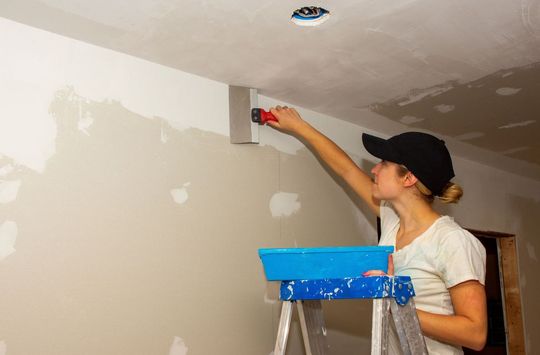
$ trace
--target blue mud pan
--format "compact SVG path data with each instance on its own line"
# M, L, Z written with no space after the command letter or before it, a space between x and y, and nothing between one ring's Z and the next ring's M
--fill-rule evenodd
M382 270L387 273L388 261L388 256L395 249L391 246L360 246L358 247L329 247L307 248L281 248L259 249L259 255L262 261L268 281L310 280L337 279L362 276L363 272L370 270Z

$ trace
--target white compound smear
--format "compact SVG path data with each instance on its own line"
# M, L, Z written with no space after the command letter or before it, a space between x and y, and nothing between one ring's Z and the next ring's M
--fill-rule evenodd
M298 200L299 195L295 193L282 192L278 192L273 195L270 201L269 206L271 213L273 217L288 217L299 211L301 207L301 204Z
M192 183L188 182L186 184L185 182L181 188L172 189L170 192L172 196L175 203L179 204L183 204L188 200L189 196L187 189L191 184Z
M173 340L173 342L170 348L169 355L187 355L188 351L188 349L183 339L179 337L175 336Z
M0 261L6 258L10 255L17 250L14 248L17 236L18 231L17 224L12 221L5 221L0 227Z
M15 201L21 184L21 180L14 180L12 181L6 181L0 182L0 204L4 204L9 203Z

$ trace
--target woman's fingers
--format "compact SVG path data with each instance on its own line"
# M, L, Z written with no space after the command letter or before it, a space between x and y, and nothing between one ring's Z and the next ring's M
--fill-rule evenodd
M288 132L297 132L303 128L302 124L303 120L295 109L286 106L282 107L278 105L279 106L274 107L269 110L276 118L278 122L269 123L270 126L274 128L278 128L283 131Z
M389 254L388 261L388 275L393 276L394 274L394 267L393 258L393 254Z
M363 276L367 277L370 276L386 276L386 272L385 274L382 270L371 270L364 273L363 272Z
M280 127L280 125L278 121L277 121L270 120L266 122L267 125L272 127L273 128L279 129Z

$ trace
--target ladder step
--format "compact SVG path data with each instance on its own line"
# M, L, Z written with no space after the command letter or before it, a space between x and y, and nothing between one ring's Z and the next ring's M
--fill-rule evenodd
M285 301L298 300L312 300L351 299L362 298L367 299L391 297L395 297L398 304L405 304L415 294L410 276L373 276L365 277L361 277L355 277L339 279L305 280L282 281L280 291L280 299Z

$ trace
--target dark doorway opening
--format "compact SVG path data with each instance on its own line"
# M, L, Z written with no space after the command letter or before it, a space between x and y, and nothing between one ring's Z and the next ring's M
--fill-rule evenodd
M479 354L502 355L506 355L506 337L504 311L504 301L502 293L499 260L499 255L497 245L497 239L476 235L486 250L486 276L485 285L488 313L488 334L485 348L481 351L475 351L467 348L463 348L464 354Z

